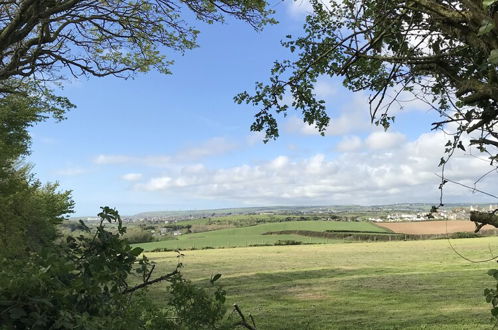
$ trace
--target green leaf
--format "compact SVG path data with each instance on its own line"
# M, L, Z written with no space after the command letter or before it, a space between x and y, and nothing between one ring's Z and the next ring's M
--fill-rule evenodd
M90 232L90 228L85 224L83 220L81 220L80 218L79 223L81 227L81 231L82 230L86 232Z
M140 255L143 251L143 249L139 247L137 247L130 251L131 254L135 256L136 256Z
M16 307L9 310L9 313L12 319L17 320L15 319L19 319L25 316L26 315L25 311L21 308L20 307Z
M219 274L214 275L210 280L211 284L212 284L219 279L222 275L218 273Z
M498 1L498 0L483 0L483 2L482 2L484 7L486 8L490 6L496 2Z
M494 317L498 317L498 308L493 308L491 311L491 312Z
M481 26L478 32L479 37L480 36L488 33L492 31L495 26L494 22L490 21L483 21Z
M488 58L488 62L492 64L498 65L498 49L495 49L490 52L490 56Z

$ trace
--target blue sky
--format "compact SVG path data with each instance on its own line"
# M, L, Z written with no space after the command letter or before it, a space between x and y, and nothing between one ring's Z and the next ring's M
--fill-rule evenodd
M280 24L268 27L262 32L255 32L246 24L228 19L226 24L200 25L199 47L182 55L166 52L175 62L172 75L165 76L154 72L140 75L132 80L121 80L116 78L84 79L68 82L62 93L78 106L63 123L46 122L32 128L32 153L28 160L34 164L34 173L43 181L58 181L62 189L72 189L76 207L76 215L95 215L102 205L117 207L122 214L134 214L142 211L276 205L373 204L403 202L438 202L437 165L447 138L440 132L430 132L430 125L437 117L420 102L406 104L406 109L396 114L396 123L387 133L369 124L367 94L354 94L344 89L338 80L321 79L315 92L325 100L333 122L326 137L318 136L313 128L303 124L296 112L290 112L287 118L280 118L281 138L264 145L261 136L248 131L256 109L233 103L233 96L244 90L253 91L254 81L265 81L274 60L285 58L289 55L279 42L288 34L298 36L308 4L300 2L279 2L275 8ZM452 178L468 184L488 169L486 162L473 157L462 155L455 159L449 169ZM447 187L446 201L493 202L458 187Z

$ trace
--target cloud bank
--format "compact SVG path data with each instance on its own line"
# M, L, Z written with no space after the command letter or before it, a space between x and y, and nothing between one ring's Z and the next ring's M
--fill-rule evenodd
M256 204L260 205L277 204L297 205L302 204L372 204L408 201L437 201L439 178L434 174L440 172L437 166L446 137L442 132L422 134L416 141L409 141L400 133L373 132L363 141L357 136L346 137L336 147L344 152L335 158L329 160L326 154L320 153L301 159L292 159L284 154L259 164L245 164L224 168L210 168L201 164L183 167L181 171L167 173L150 177L134 185L135 190L192 198L228 200L246 204ZM446 175L453 180L470 183L489 169L488 162L461 154L456 156L447 167ZM449 198L462 194L462 189L456 186L448 186L445 192Z

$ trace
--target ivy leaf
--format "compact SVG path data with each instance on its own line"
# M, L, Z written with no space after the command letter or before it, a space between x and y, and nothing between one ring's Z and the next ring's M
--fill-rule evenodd
M495 49L490 52L490 56L488 58L488 62L492 64L498 65L498 49Z

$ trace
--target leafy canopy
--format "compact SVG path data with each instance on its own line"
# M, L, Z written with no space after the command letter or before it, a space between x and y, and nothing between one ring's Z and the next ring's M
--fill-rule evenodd
M109 0L63 0L51 1L24 0L3 2L0 11L0 92L7 93L19 91L18 81L27 78L39 81L58 81L67 74L77 77L81 75L130 77L136 72L145 72L155 68L164 73L169 73L169 67L172 63L163 52L167 49L182 52L197 46L196 39L199 31L187 21L185 17L193 14L196 19L209 23L223 22L225 16L230 15L247 22L257 29L268 23L274 22L264 0L242 0L238 1L224 0L188 0L184 1L166 0L133 0L129 1Z
M299 37L288 36L282 43L292 54L293 60L275 61L268 84L257 82L254 94L243 92L235 97L235 102L253 104L259 108L250 130L266 132L265 141L277 138L279 134L276 114L286 114L291 107L301 112L305 122L316 127L323 135L330 121L324 101L317 98L314 89L318 78L322 76L336 77L342 80L344 86L353 91L366 91L369 95L371 121L387 129L395 118L390 113L393 107L402 108L407 93L424 102L442 117L438 122L433 123L433 129L442 129L451 136L444 148L447 157L442 157L440 164L443 172L440 190L448 182L444 177L444 167L456 149L466 150L469 146L487 154L495 171L498 154L498 0L383 0L357 0L331 1L311 0L315 12L306 18L303 35ZM498 225L498 213L494 212L472 212L470 220L476 222L476 232L485 224ZM485 290L486 300L493 305L492 314L498 320L498 288ZM498 271L493 270L488 273L498 280ZM293 97L291 105L285 102L287 94Z
M305 122L316 127L323 135L330 120L324 101L317 98L313 88L320 76L339 77L347 88L353 91L365 91L369 93L370 113L373 122L388 128L394 118L389 111L394 107L403 106L402 100L407 93L411 93L441 115L441 121L434 123L434 128L453 129L454 138L447 144L449 154L456 148L465 148L461 142L461 135L471 134L470 145L477 146L478 150L488 152L492 162L497 158L498 134L495 127L498 117L498 0L445 0L441 1L419 0L359 0L329 1L311 0L315 14L307 16L303 35L299 37L288 36L282 43L291 52L294 59L275 62L268 83L257 83L254 94L243 92L235 97L235 102L252 104L260 108L251 127L252 131L264 131L266 135L265 141L276 138L279 134L276 115L294 108L301 112ZM287 93L293 97L291 105L283 101Z
M176 270L157 279L150 280L154 266L145 256L139 257L143 249L131 247L123 237L126 230L122 223L119 215L115 210L105 207L99 215L100 223L93 232L81 221L81 228L87 233L75 237L69 236L62 242L53 246L45 245L40 251L21 258L0 258L0 329L192 329L222 329L231 328L231 321L226 318L225 291L214 283L220 276L211 280L211 288L206 289L195 286L179 273L180 263ZM159 280L165 280L170 283L164 304L155 304L141 292L136 292ZM106 228L106 223L116 223L118 228L114 231ZM142 279L142 283L132 286L137 281L134 277Z

